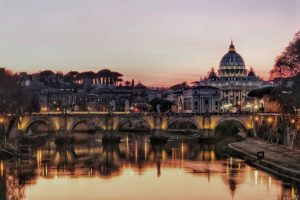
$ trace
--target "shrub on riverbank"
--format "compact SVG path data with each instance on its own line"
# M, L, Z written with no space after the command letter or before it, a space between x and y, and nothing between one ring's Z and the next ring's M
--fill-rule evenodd
M236 142L239 142L245 139L238 135L232 135L230 136L224 137L217 140L216 139L215 148L215 152L217 156L219 156L227 153L227 149L229 144Z

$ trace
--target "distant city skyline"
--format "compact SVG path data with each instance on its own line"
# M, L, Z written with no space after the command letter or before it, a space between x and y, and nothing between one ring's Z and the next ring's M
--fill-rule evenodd
M148 86L170 86L184 81L191 82L205 76L212 66L217 69L222 57L227 51L232 38L237 51L244 59L248 70L253 65L257 75L267 79L269 71L274 63L274 59L279 55L292 39L294 35L300 28L300 0L260 0L244 1L236 0L220 1L188 0L184 1L172 0L161 1L131 0L124 1L94 0L60 0L44 1L30 0L24 1L0 0L0 67L4 67L16 72L26 71L31 73L49 69L55 71L67 72L71 70L82 71L98 71L105 68L124 73L124 81L134 79Z

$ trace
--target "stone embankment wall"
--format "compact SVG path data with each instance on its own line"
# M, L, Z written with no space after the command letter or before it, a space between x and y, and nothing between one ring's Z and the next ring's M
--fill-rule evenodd
M294 159L286 160L284 164L282 162L283 159L281 155L277 157L273 155L272 156L273 152L269 152L264 149L260 149L261 145L261 144L256 146L256 144L254 143L250 143L249 144L247 140L242 142L229 144L228 146L228 150L230 154L230 155L242 158L246 162L259 168L277 176L287 179L295 181L299 183L300 183L300 167L296 165L298 161ZM264 150L265 154L269 154L264 159L258 160L257 157L256 152L258 151L262 151Z

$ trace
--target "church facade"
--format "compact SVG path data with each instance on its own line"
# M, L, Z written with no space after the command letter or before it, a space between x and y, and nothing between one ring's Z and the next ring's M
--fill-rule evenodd
M216 73L212 67L212 69L204 80L200 81L200 85L205 85L215 87L220 90L220 111L223 112L251 111L255 111L260 107L260 103L255 100L248 97L249 92L255 89L261 88L264 82L264 81L257 76L252 67L248 70L245 65L244 58L236 52L235 47L231 41L228 52L223 56L220 62L218 71Z

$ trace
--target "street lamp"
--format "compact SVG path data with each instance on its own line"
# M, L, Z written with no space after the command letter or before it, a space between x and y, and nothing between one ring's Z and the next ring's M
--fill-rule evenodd
M269 123L272 123L273 120L272 117L269 117L268 120Z

